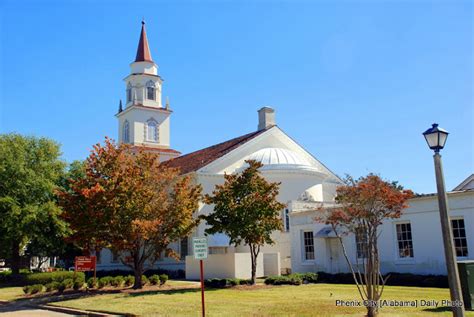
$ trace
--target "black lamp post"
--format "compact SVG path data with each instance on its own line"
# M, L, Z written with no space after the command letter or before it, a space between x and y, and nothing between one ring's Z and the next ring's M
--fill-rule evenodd
M425 131L423 134L427 142L430 149L434 150L434 161L436 177L439 209L443 239L449 286L452 305L453 316L459 317L464 316L464 307L462 301L462 295L458 270L456 263L456 256L453 241L453 235L452 228L448 213L447 197L445 189L444 178L442 170L442 164L440 150L443 149L447 139L448 133L447 131L438 127L438 124L433 124L431 128Z

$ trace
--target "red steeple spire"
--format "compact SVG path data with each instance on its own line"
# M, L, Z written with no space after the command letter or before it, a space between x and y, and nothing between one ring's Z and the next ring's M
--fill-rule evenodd
M142 26L140 38L138 46L137 51L135 62L139 62L144 61L152 62L152 59L150 51L146 34L145 26L145 22L143 20L142 22Z

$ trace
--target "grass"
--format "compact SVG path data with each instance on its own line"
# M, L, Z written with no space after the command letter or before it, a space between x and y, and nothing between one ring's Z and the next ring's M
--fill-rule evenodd
M5 288L0 288L0 301L11 301L22 297L24 294L22 287L3 287Z
M208 316L364 316L365 309L360 307L335 307L336 299L345 300L354 300L358 299L355 285L315 284L310 285L263 287L252 289L218 289L206 291L206 310ZM184 290L157 291L138 293L121 293L100 295L54 303L58 306L70 307L85 310L95 310L134 314L142 316L199 316L201 307L199 289L183 289ZM441 300L450 298L447 289L404 287L388 286L385 291L384 299L391 300ZM451 316L450 310L445 308L423 307L383 307L380 316ZM474 316L474 312L467 312L466 316Z

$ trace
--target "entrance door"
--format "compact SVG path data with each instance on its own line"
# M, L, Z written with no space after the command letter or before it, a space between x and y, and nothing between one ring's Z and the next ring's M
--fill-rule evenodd
M339 239L332 238L328 238L330 263L330 267L331 273L340 273L341 262L342 258L342 252L340 243Z

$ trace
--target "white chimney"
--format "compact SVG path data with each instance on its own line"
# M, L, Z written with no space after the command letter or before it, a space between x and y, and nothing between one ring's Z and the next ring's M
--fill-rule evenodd
M275 111L273 108L267 107L263 107L258 111L259 121L258 126L258 130L262 130L273 126L276 125L275 120Z

